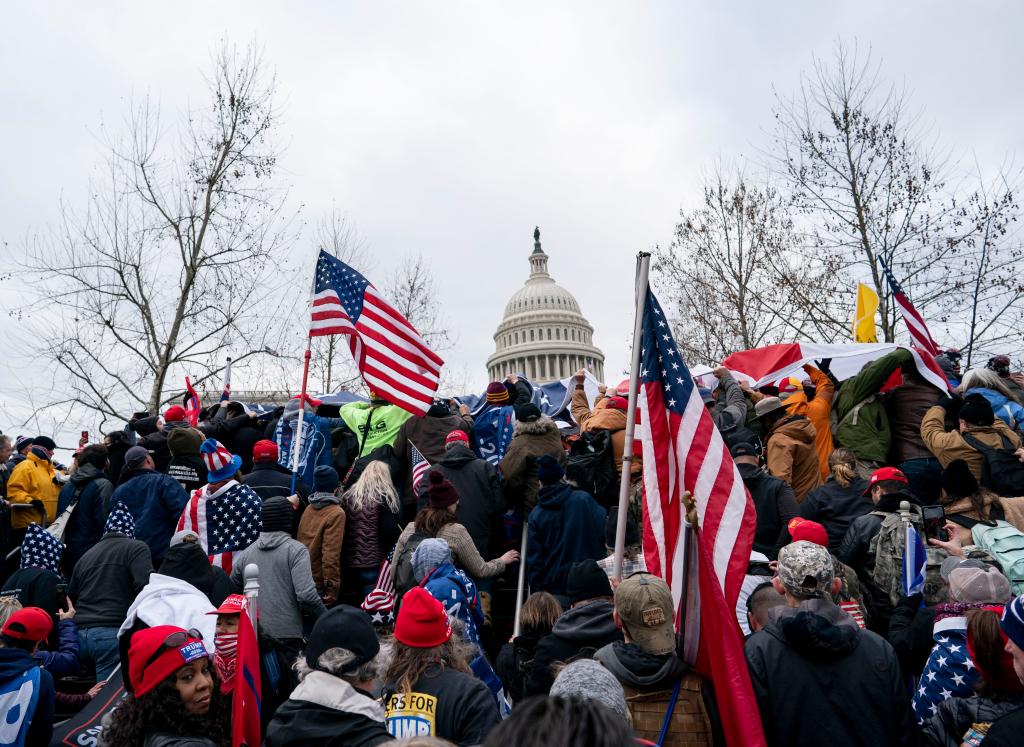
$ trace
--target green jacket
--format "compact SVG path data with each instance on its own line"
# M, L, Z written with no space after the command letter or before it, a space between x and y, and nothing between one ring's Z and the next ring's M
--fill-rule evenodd
M364 456L378 447L385 445L393 445L404 422L413 415L409 412L395 405L375 405L369 402L352 402L340 407L340 415L348 427L357 437L362 445L358 457ZM369 420L369 433L364 437Z
M894 371L902 365L913 361L910 350L900 349L868 364L856 375L842 383L833 408L837 423L835 434L837 445L852 449L860 460L883 463L887 461L891 440L888 418L879 390Z

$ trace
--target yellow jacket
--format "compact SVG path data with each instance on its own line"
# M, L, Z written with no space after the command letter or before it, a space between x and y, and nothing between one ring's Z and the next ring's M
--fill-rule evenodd
M7 489L8 500L13 504L28 504L33 500L41 500L45 508L47 525L56 518L58 498L60 488L54 481L55 472L51 463L30 452L25 460L16 465L9 479ZM15 507L12 511L11 524L13 529L23 529L33 522L39 522L41 517L33 510Z

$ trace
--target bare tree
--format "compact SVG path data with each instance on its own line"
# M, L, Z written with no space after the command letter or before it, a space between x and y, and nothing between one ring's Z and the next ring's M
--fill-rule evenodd
M434 276L421 254L414 257L406 257L398 268L390 274L385 286L385 296L398 312L403 314L434 351L442 351L451 347L454 343L441 313L441 308Z
M75 403L112 419L138 408L153 411L178 395L180 377L189 372L198 385L221 370L225 346L237 363L262 355L276 328L261 311L287 276L288 221L281 216L284 196L271 186L277 159L272 139L277 125L273 78L266 75L261 56L253 46L241 51L224 43L215 56L208 84L209 101L165 132L157 105L147 97L131 105L124 137L110 142L103 182L93 185L83 216L63 205L61 224L32 243L26 263L40 298L47 301L51 310L33 321L45 346L40 352L63 376L58 402Z
M878 260L889 266L919 310L929 318L935 318L938 304L952 289L948 268L973 246L970 240L985 231L986 218L969 210L970 199L949 183L955 172L949 158L928 143L915 117L907 113L908 96L902 88L884 83L870 57L838 43L832 65L815 60L814 70L791 99L777 96L775 149L770 156L789 183L793 201L807 225L809 240L802 250L805 267L825 260L831 268L825 279L868 277L880 298L880 325L885 341L893 341L901 321ZM849 328L849 305L835 305L835 285L827 285L804 295L792 287L795 302L813 307L818 324L840 332ZM1005 212L1010 206L998 197L987 201L994 209Z
M805 270L792 266L790 258L797 240L787 204L774 187L756 185L740 171L729 177L720 166L705 183L702 204L691 211L681 210L672 245L655 253L656 284L667 293L674 315L674 331L687 359L714 365L733 352L801 337L809 320L791 301L791 293L780 278L794 277L792 284L802 286Z

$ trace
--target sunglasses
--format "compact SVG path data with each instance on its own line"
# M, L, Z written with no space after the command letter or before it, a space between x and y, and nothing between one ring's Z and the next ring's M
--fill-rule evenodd
M145 667L152 665L165 651L177 648L184 645L190 638L193 639L203 640L203 634L198 630L193 628L186 631L176 631L168 635L161 645L147 661Z

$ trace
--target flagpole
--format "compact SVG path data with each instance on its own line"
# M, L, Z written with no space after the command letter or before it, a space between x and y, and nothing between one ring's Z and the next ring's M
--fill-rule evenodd
M521 542L519 566L517 578L517 591L515 605L513 638L519 637L521 631L520 616L525 590L526 561L528 545L528 520L524 519Z
M622 459L618 509L612 577L620 581L625 545L625 536L628 512L632 462L634 447L634 436L640 369L643 312L648 288L650 259L651 254L647 252L639 252L637 256L637 267L635 283L635 315L630 372L630 382Z
M294 496L296 491L297 477L299 469L300 451L300 446L305 406L307 398L307 387L311 353L311 336L307 336L307 347L304 353L304 364L303 375L299 405L298 416L295 429L293 431L292 475L291 492Z

